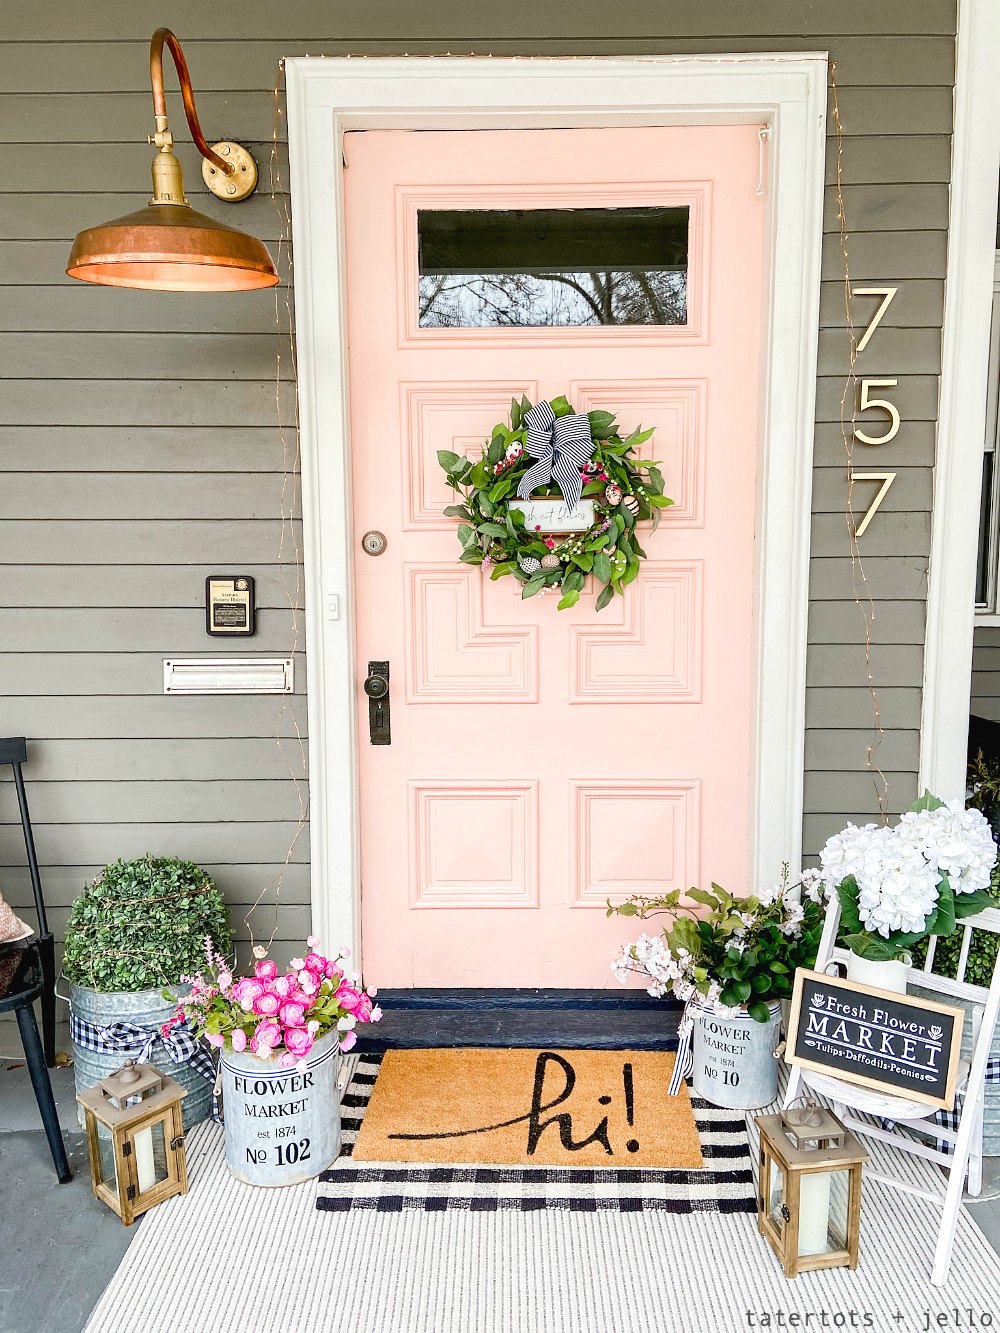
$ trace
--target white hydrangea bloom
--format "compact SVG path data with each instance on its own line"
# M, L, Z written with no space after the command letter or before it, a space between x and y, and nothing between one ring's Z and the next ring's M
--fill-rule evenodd
M868 851L878 844L882 836L891 832L875 824L868 824L860 828L850 823L843 831L830 837L820 853L820 858L823 877L830 886L835 887L852 874L856 879L863 869Z
M900 841L919 850L930 865L948 878L954 893L968 893L988 889L998 850L989 825L980 811L974 808L966 809L962 801L954 800L936 809L904 813L897 831Z
M856 874L859 891L858 906L860 918L868 930L887 937L894 931L919 932L924 930L927 919L935 909L938 897L938 872L927 861L918 848L908 845L896 837L893 830L885 829L877 840L872 841L866 851L863 865Z

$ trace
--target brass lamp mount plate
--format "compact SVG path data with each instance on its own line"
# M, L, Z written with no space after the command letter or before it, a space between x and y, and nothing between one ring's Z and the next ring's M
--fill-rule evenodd
M250 196L257 187L259 176L257 162L247 148L233 141L221 141L211 145L212 150L234 166L234 173L228 176L205 157L202 161L202 173L205 184L214 195L227 202L238 202Z

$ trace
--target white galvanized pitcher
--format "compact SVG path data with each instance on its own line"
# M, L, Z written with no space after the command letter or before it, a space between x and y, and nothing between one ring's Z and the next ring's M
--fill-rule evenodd
M780 1002L768 1005L769 1020L760 1024L744 1011L726 1019L704 1008L692 1007L693 1026L692 1043L693 1067L693 1092L715 1105L741 1110L758 1108L769 1104L776 1099L778 1062L773 1055L779 1039L781 1012Z
M252 1185L283 1186L310 1180L331 1165L340 1151L341 1125L337 1074L339 1066L339 1045L336 1032L317 1040L306 1060L304 1070L279 1067L276 1057L264 1062L249 1052L223 1051L221 1061L224 1108L226 1158L228 1169L239 1179Z

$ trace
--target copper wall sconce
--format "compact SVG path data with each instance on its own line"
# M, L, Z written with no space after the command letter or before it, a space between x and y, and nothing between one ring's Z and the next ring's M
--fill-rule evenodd
M150 45L150 66L155 132L147 141L157 149L152 165L153 196L145 208L77 234L66 271L70 277L102 285L173 291L234 291L271 287L280 280L264 242L192 209L184 193L181 165L173 153L173 138L168 128L163 73L163 47L167 46L177 70L186 118L195 144L203 158L203 179L211 192L226 202L238 202L252 194L258 179L257 165L247 148L229 140L209 146L200 127L186 61L177 38L167 27L156 30Z

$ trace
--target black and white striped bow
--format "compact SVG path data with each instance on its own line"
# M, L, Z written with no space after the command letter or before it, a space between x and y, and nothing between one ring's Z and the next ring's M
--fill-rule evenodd
M569 510L574 510L580 501L582 489L581 468L594 452L595 445L592 439L589 419L586 414L573 414L556 417L549 402L540 402L525 414L527 428L526 451L537 460L522 478L517 493L520 498L527 500L535 489L555 481Z

